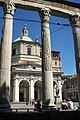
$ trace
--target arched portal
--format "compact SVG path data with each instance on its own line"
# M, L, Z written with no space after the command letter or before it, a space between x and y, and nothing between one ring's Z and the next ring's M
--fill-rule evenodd
M22 101L25 102L29 101L29 83L25 80L24 80L20 82L19 87L19 101L22 102Z
M42 89L42 85L41 81L36 81L34 85L34 97L36 101L38 99L42 100L42 91L41 93Z

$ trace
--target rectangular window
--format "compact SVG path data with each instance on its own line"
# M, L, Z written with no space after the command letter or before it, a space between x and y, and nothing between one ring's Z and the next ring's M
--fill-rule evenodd
M16 49L12 49L12 56L16 55Z
M58 58L58 54L57 53L53 53L53 57L56 58Z
M57 65L57 62L55 62L55 65Z
M31 55L31 48L27 48L27 54L30 55Z

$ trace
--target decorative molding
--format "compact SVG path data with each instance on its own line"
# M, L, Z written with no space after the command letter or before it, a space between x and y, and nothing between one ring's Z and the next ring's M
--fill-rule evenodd
M76 15L72 16L70 19L72 27L73 26L75 26L80 27L80 16Z
M13 17L15 9L15 5L12 3L5 3L3 8L4 10L4 14L11 14Z
M50 11L51 13L50 9L46 8L42 9L41 8L40 15L42 22L46 22L44 21L49 22L50 21L50 17L49 19L50 15Z

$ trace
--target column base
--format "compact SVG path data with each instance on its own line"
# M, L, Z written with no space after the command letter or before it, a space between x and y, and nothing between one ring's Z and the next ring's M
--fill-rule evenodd
M44 106L42 107L42 111L59 111L59 109L53 104L54 105L50 104L49 106Z
M54 103L54 102L50 100L51 101L47 104L45 103L42 108L43 110L44 112L44 110L47 111L57 111L58 109Z
M47 106L51 107L55 107L55 104L53 103L49 103L49 105Z
M59 103L61 103L61 101L59 97L57 98L56 99L56 104Z

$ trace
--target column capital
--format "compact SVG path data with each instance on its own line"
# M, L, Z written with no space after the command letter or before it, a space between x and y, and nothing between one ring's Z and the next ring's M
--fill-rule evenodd
M73 26L80 27L80 16L76 15L72 16L70 19L72 27Z
M15 9L16 9L14 3L5 3L3 7L4 13L5 14L11 14L13 17L14 13Z
M44 21L49 22L50 12L51 12L50 9L46 8L44 8L40 10L40 16L42 21Z

